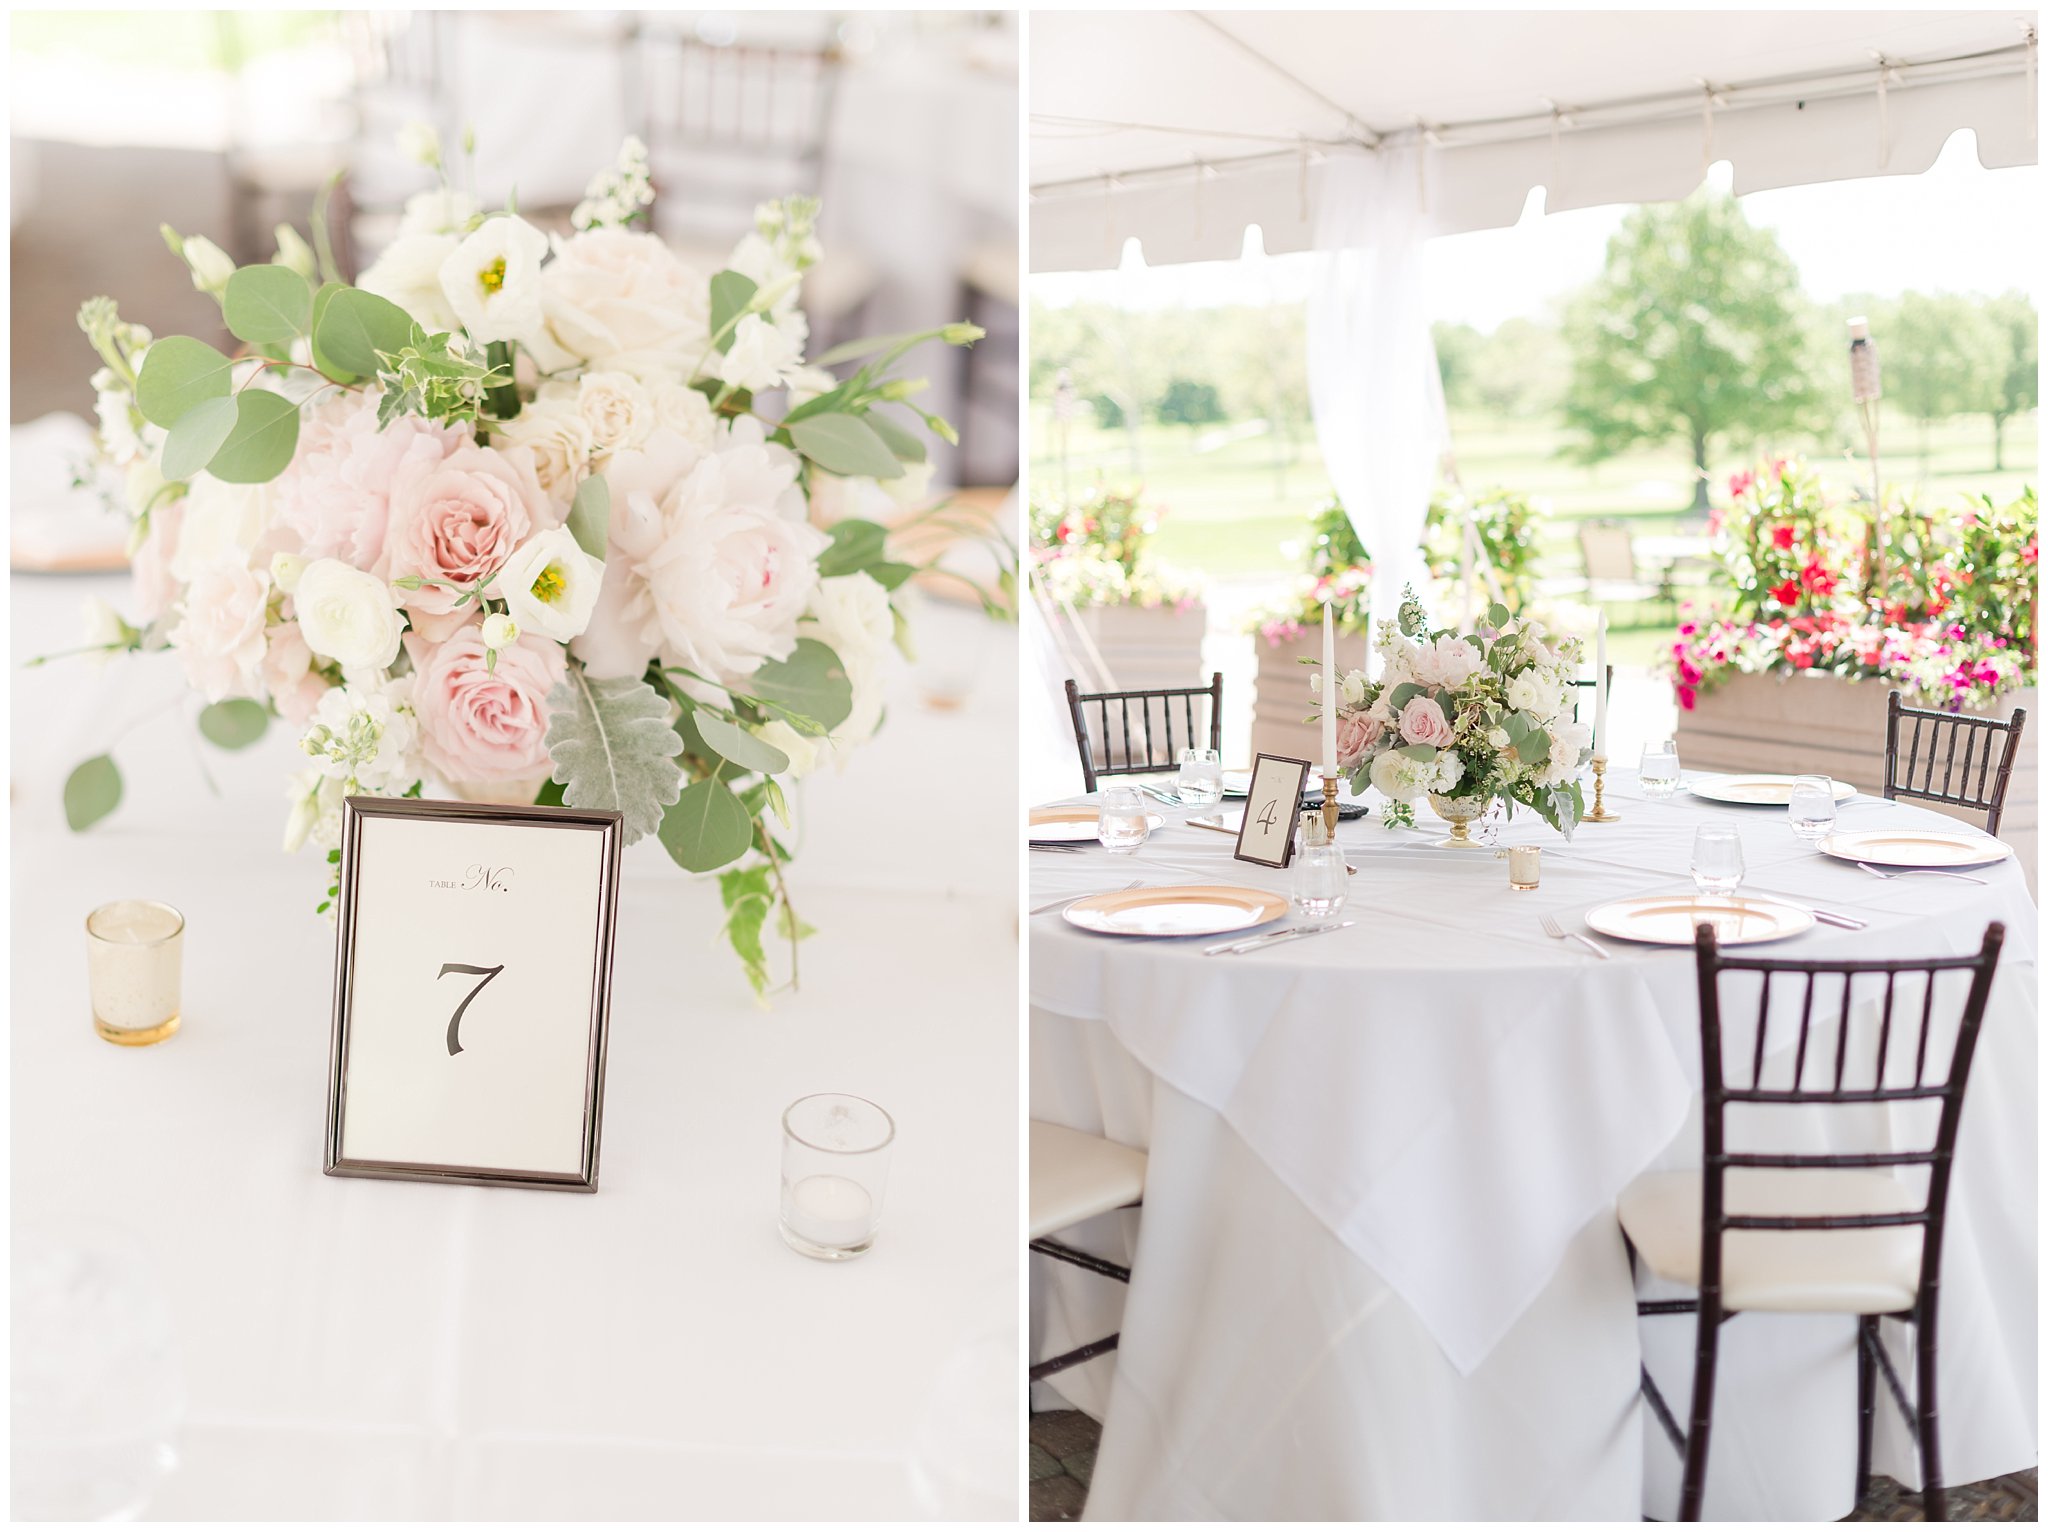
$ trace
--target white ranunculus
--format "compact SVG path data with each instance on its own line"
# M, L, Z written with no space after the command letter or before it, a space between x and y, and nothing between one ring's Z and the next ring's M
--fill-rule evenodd
M246 562L271 520L274 497L272 484L241 485L227 483L204 473L195 476L187 496L175 554L170 562L171 574L182 584L189 584L202 569L221 560L239 558Z
M467 194L450 188L435 188L415 194L406 201L397 232L400 238L424 234L462 234L480 211L477 200Z
M441 265L440 280L445 298L470 337L479 343L527 341L542 329L541 263L549 248L546 236L519 217L508 215L489 219L457 244Z
M222 292L237 268L233 259L209 239L202 236L189 236L182 241L182 255L191 272L194 287L200 291L215 294Z
M582 634L589 623L604 577L604 564L584 552L566 527L537 534L513 553L488 589L506 602L511 616L521 631L540 634L564 644Z
M593 435L575 396L574 386L550 385L512 419L491 425L492 444L528 448L533 454L535 473L542 487L559 507L569 506L578 485L586 475L596 447Z
M1361 671L1353 670L1344 674L1341 681L1341 693L1344 704L1349 707L1355 708L1363 706L1367 684L1366 676Z
M357 280L356 286L396 304L426 331L435 334L453 332L458 326L458 317L443 291L440 274L459 244L455 235L442 233L401 233Z
M1505 690L1506 699L1511 707L1530 713L1539 719L1553 716L1557 709L1558 701L1555 688L1546 682L1540 672L1527 669L1510 679Z
M794 778L806 775L818 765L823 742L818 737L801 734L784 720L777 718L756 727L753 731L757 737L789 757L790 765L784 775Z
M722 380L738 388L758 392L778 387L801 361L801 345L794 337L759 314L748 314L737 323L728 352L715 364Z
M293 599L303 638L314 654L359 670L382 669L392 664L400 647L402 620L391 589L376 576L337 559L325 558L312 561L302 573Z
M543 271L542 288L549 335L572 355L596 367L631 372L646 379L661 374L686 382L709 344L709 274L684 264L656 235L607 226L588 230L556 243L556 257Z
M656 424L653 406L647 390L629 372L587 372L578 383L577 408L590 431L595 454L603 454L643 446Z
M665 375L657 375L648 379L645 385L657 428L675 434L703 453L714 450L722 430L721 423L711 409L709 399L699 390Z

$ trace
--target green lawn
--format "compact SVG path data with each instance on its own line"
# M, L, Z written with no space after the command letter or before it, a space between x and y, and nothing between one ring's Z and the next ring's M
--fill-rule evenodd
M1217 578L1286 573L1298 566L1298 546L1309 518L1327 496L1328 484L1311 434L1295 442L1291 464L1271 433L1242 423L1223 427L1145 426L1140 433L1137 472L1126 433L1079 426L1071 431L1065 476L1077 490L1100 474L1113 481L1138 481L1166 513L1153 548L1161 560ZM1587 468L1559 456L1566 434L1558 422L1503 419L1453 413L1453 440L1460 481L1470 490L1499 486L1527 493L1550 513L1543 548L1544 570L1560 574L1580 569L1574 523L1592 517L1627 518L1644 533L1690 524L1691 470L1682 448L1633 452ZM1880 443L1887 482L1941 497L1988 492L2004 498L2036 479L2036 441L2033 417L2007 423L2004 473L1993 472L1990 423L1982 417L1961 417L1934 427L1923 471L1917 425L1886 417ZM1846 442L1781 444L1804 452L1834 490L1845 496L1867 480L1867 467ZM1058 495L1063 473L1045 411L1034 406L1031 470L1037 493ZM1712 492L1717 502L1725 500L1727 476L1748 464L1747 454L1732 454L1713 465Z

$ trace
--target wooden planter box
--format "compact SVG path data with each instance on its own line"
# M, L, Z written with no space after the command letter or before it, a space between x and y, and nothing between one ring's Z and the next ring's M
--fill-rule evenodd
M1882 790L1888 683L1808 673L1788 675L1735 675L1699 697L1696 709L1680 712L1677 741L1681 763L1688 772L1826 772L1872 794ZM2042 722L2035 688L2026 688L2000 699L1992 716L2007 717L2015 707L2025 707L2029 716L2005 802L1999 837L2014 847L2031 891L2036 891L2038 820L2038 739ZM1933 804L1920 804L1980 826L1983 815Z
M1262 634L1253 636L1257 665L1251 751L1316 762L1321 748L1320 725L1312 720L1318 704L1310 689L1310 679L1318 667L1299 664L1301 658L1321 660L1321 630L1306 630L1294 639L1270 645Z
M1198 602L1183 607L1157 606L1090 607L1077 609L1080 628L1094 646L1119 690L1142 690L1205 685L1210 678L1202 667L1202 648L1207 626L1206 606Z

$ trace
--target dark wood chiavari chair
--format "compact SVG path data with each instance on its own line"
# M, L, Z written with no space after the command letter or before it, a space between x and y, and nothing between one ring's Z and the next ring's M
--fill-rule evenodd
M1595 677L1588 676L1573 679L1571 685L1575 688L1591 691L1595 685ZM1609 697L1612 698L1614 666L1610 663L1605 669L1605 675ZM1575 721L1578 715L1579 699L1573 698L1573 712Z
M1214 672L1209 686L1201 687L1083 693L1071 678L1065 685L1087 792L1093 792L1102 777L1156 773L1178 769L1181 748L1199 748L1197 717L1199 699L1208 699L1207 747L1221 752L1222 672ZM1087 711L1096 711L1100 733L1092 746ZM1156 708L1160 726L1156 733L1151 725Z
M1964 1091L2005 930L1993 922L1976 954L1945 958L1828 961L1724 957L1709 924L1696 929L1696 956L1701 1015L1704 1140L1703 1170L1645 1174L1623 1192L1617 1210L1632 1256L1664 1280L1697 1288L1697 1298L1638 1302L1640 1315L1695 1314L1697 1324L1689 1427L1682 1431L1645 1366L1640 1386L1654 1416L1684 1460L1679 1520L1699 1520L1703 1500L1720 1326L1741 1311L1838 1312L1857 1316L1859 1429L1857 1499L1869 1492L1876 1379L1881 1375L1920 1451L1926 1517L1945 1519L1936 1394L1937 1314L1947 1194ZM1931 1146L1862 1153L1734 1152L1727 1147L1726 1114L1730 1106L1854 1107L1913 1101L1940 1102ZM1729 1082L1744 1071L1723 1058L1721 978L1734 972L1760 975L1756 1034L1745 1085ZM1766 1085L1766 1027L1774 978L1804 984L1788 1085ZM1853 989L1864 976L1883 979L1882 1005L1864 1015L1878 1027L1868 1083L1849 1070ZM1938 975L1967 972L1969 986L1946 1067L1929 1057ZM1916 1398L1910 1402L1879 1333L1883 1317L1913 1325L1917 1367ZM1830 976L1842 980L1839 1012L1815 1031L1815 983ZM1901 976L1925 979L1917 1028L1911 1023L1912 995L1897 1007ZM1924 1201L1888 1171L1923 1166L1929 1173ZM1888 1083L1887 1061L1901 1078L1910 1045L1911 1083Z
M2026 719L2025 708L2015 708L2009 719L2002 720L1905 707L1896 689L1888 697L1883 797L1888 800L1913 798L1985 812L1987 833L1998 834L2007 788L2017 758ZM1910 724L1901 761L1902 737ZM1962 761L1957 761L1957 744L1962 745Z

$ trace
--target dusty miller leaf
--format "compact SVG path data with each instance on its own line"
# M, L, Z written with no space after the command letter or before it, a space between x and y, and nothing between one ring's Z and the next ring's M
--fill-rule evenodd
M643 680L631 677L596 679L572 663L565 678L549 696L550 719L545 742L554 764L552 779L564 786L563 800L572 807L620 811L627 844L659 830L665 807L680 797L682 740L668 722L668 704Z

